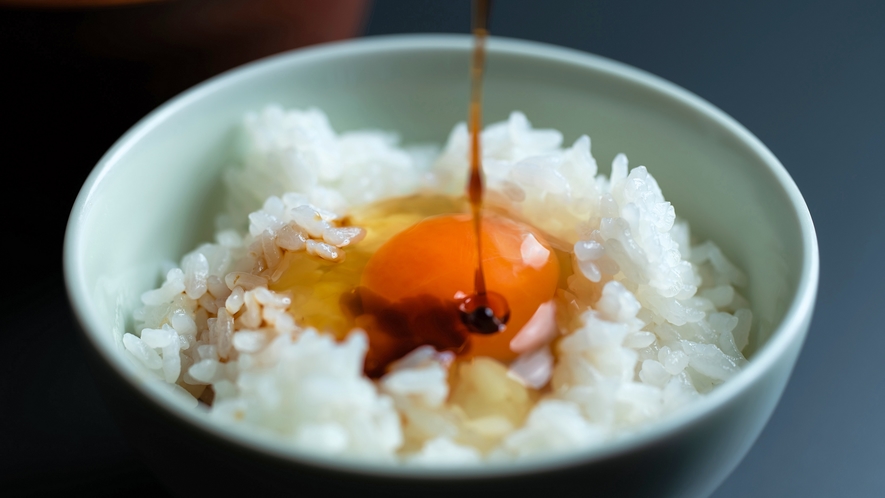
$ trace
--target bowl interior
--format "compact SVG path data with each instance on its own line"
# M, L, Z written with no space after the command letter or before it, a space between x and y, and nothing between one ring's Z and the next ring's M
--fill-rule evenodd
M151 114L130 131L103 158L82 191L69 224L65 264L71 299L91 341L121 373L131 369L116 350L140 294L158 284L162 260L177 260L201 241L212 239L214 215L224 194L219 175L234 160L236 131L243 115L273 102L286 107L317 107L325 111L337 132L367 127L400 131L404 142L444 142L453 125L467 116L469 37L411 36L343 43L273 57L234 71L192 89ZM680 216L689 220L695 237L714 240L749 276L748 297L753 304L755 323L750 344L751 352L763 348L799 295L800 282L809 269L810 220L795 186L771 154L734 121L691 94L646 73L587 54L532 43L493 39L490 45L485 93L485 122L504 120L512 110L523 110L534 125L562 130L569 144L584 133L591 137L593 154L605 174L616 153L625 152L632 166L646 165Z

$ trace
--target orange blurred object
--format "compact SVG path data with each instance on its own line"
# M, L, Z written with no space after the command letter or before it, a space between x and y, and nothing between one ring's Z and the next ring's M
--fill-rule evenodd
M474 275L477 259L472 219L469 214L439 216L427 219L396 235L378 249L366 266L361 279L362 286L381 298L380 302L396 303L418 298L431 298L457 307L457 303L474 292ZM539 306L553 298L559 277L559 263L548 243L542 237L527 226L497 215L485 214L482 219L482 251L486 284L489 291L502 295L509 305L510 317L505 330L492 335L470 334L468 347L462 352L466 356L488 356L507 362L518 356L510 348L510 341L535 313ZM379 312L369 300L364 303L366 313L375 315ZM370 356L374 346L370 336Z
M361 34L371 0L0 0L0 6L46 10L47 16L60 11L69 13L75 25L72 43L85 55L99 59L131 61L147 70L146 89L161 101L221 72L262 57L305 46L350 38Z
M0 6L30 7L47 8L84 8L125 5L130 4L163 2L169 0L0 0Z

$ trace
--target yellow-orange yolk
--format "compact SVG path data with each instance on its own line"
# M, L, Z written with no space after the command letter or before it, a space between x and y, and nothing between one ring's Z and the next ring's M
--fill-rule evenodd
M430 299L445 306L454 305L474 293L477 253L473 221L470 215L456 214L428 218L395 235L379 248L366 265L361 278L361 286L379 299L363 300L364 311L370 315L382 312L379 307L399 303L416 303L401 306L399 310L420 312L419 307ZM509 305L510 317L503 331L491 335L469 334L466 345L460 352L465 356L488 356L507 362L519 355L510 349L510 342L535 313L539 306L554 297L559 277L559 263L549 244L540 235L524 225L497 215L485 214L482 220L481 246L486 288L504 297ZM370 332L370 358L373 354L372 348L382 348L394 338L378 336ZM438 320L448 320L443 314L433 316Z

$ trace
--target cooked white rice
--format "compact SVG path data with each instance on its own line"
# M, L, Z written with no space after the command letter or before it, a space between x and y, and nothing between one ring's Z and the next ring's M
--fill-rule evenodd
M336 134L321 111L271 108L246 117L243 164L228 171L229 211L221 219L215 243L202 244L166 273L162 286L141 295L144 306L135 313L136 329L121 340L129 357L146 372L197 398L211 384L215 397L208 415L216 423L246 426L318 454L348 456L409 465L457 465L566 451L603 443L671 413L732 377L746 362L741 352L747 344L752 318L748 303L736 289L746 286L746 278L711 241L691 247L688 223L679 220L645 166L629 169L625 155L615 157L610 178L599 174L586 135L564 149L559 131L533 129L524 115L515 111L507 121L491 125L482 134L489 203L502 206L571 247L576 272L556 298L574 311L571 320L559 320L562 336L552 353L548 348L520 357L502 377L495 362L474 361L476 388L493 396L524 392L522 385L551 386L518 423L505 412L474 416L451 399L448 378L454 356L422 346L395 364L389 374L374 382L362 374L368 344L364 332L355 329L343 343L317 330L299 328L289 313L290 297L267 290L268 275L285 251L300 250L334 262L346 257L347 247L366 235L359 227L338 227L339 218L371 201L429 190L460 195L467 179L467 126L456 125L441 153L427 148L400 149L396 135L373 130Z

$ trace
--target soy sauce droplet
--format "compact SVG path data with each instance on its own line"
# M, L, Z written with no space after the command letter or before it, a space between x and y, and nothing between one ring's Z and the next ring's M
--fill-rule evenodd
M473 332L485 335L496 333L500 331L502 327L500 320L494 314L490 307L478 307L473 312L463 314L462 319L469 329Z
M510 312L506 301L503 296L494 292L488 292L482 295L469 296L458 305L462 321L467 327L470 332L485 335L501 332L506 329L506 325L510 317Z

